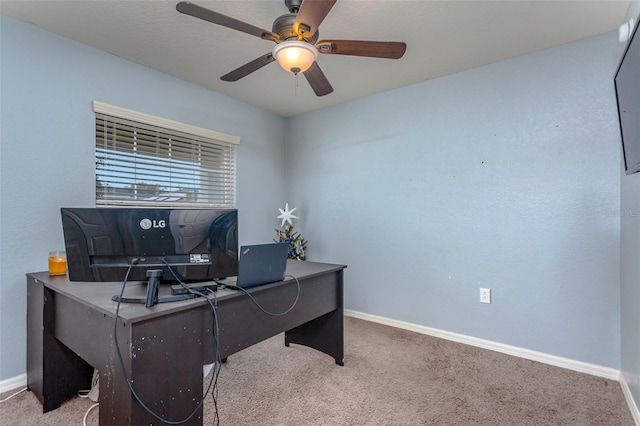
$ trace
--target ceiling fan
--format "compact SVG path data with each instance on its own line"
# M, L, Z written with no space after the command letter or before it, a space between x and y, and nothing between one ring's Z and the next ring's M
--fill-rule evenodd
M302 72L317 96L325 96L334 90L316 61L318 53L393 59L399 59L405 54L406 44L401 42L391 42L348 40L318 40L319 35L318 28L337 0L283 0L290 13L278 17L273 23L271 31L266 30L186 1L179 2L176 7L178 12L249 34L265 40L271 40L277 44L272 51L222 76L223 81L236 81L276 60L285 70L297 74Z

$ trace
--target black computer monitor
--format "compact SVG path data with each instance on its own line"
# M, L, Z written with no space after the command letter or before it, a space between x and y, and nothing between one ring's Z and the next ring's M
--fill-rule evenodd
M238 267L238 225L236 209L169 209L147 208L61 208L61 214L68 264L68 272L70 281L122 281L130 268L129 280L147 281L149 270L161 271L162 281L177 281L192 282L207 281L237 275Z

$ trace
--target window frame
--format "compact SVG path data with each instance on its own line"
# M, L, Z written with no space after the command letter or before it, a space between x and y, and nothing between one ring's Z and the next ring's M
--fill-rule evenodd
M96 172L96 206L105 207L163 207L186 208L235 208L237 192L236 186L237 174L235 147L241 142L239 137L131 110L97 101L93 101L93 108L96 126L95 130L96 140L95 150ZM130 198L119 198L115 193L105 198L99 187L99 169L102 156L100 150L121 151L120 149L108 147L106 143L120 144L123 151L118 153L115 162L123 161L128 167L135 167L139 164L147 163L148 179L157 182L169 183L169 189L163 200L157 194L155 199L137 199L137 187L146 183L135 174L126 182L136 194ZM220 163L220 168L214 171L222 174L222 179L207 178L205 185L207 189L225 195L213 197L221 199L214 201L191 201L171 199L172 191L178 188L171 187L173 178L156 173L159 168L170 170L184 171L188 164L190 169L194 169L188 160L172 159L186 156L184 149L199 159L206 157L210 165ZM115 139L106 139L107 136L115 137L97 124L106 119L105 125L111 125L131 128L129 135L125 132L124 142ZM149 151L149 145L143 146L142 135L152 138L151 144L157 146L156 155L152 157L137 152ZM193 187L198 188L202 184L201 170L207 175L213 173L205 168L196 169L193 174L200 176L193 180ZM113 162L105 174L103 169L102 176L127 180L117 175L117 165ZM141 136L140 142L135 141L137 133ZM201 161L196 161L199 167L203 167ZM155 166L149 166L151 160ZM99 147L102 140L103 146ZM129 149L129 154L124 154Z

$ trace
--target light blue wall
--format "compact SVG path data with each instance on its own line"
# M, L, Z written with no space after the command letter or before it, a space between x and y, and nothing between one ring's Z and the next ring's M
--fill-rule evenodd
M95 206L94 144L95 130L91 101L96 100L242 137L237 151L239 227L241 243L272 241L278 210L285 202L284 147L286 124L285 119L244 103L44 31L1 15L1 53L0 210L1 214L0 235L0 381L23 374L26 370L25 328L26 306L25 272L47 270L47 251L63 247L59 208L63 206Z
M636 406L640 408L640 173L625 177L621 164L621 203L620 207L621 217L621 359L621 371L635 402ZM634 17L637 23L640 13L640 0L632 0L626 19Z
M619 251L620 153L612 76L618 61L617 35L612 33L435 80L429 81L291 119L288 146L290 202L301 214L300 229L309 241L308 259L347 264L345 294L346 308L613 368L620 366ZM479 287L492 289L493 304L479 304Z

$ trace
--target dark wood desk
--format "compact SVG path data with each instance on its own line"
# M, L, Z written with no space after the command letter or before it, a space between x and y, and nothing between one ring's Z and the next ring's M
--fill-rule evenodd
M100 425L159 424L133 397L124 378L113 337L116 305L110 297L120 293L122 282L70 282L67 277L51 277L45 272L27 274L27 364L28 386L40 400L45 412L56 408L80 389L88 389L94 366L100 371ZM183 420L193 411L202 397L203 379L201 366L213 362L213 328L212 311L206 300L199 298L178 302L159 304L151 308L135 304L121 304L117 322L117 338L127 373L142 401L159 415L173 421ZM223 288L217 291L220 355L224 358L272 336L285 332L285 344L294 343L309 346L332 356L337 364L343 365L343 266L289 260L286 274L297 277L301 286L299 301L290 313L281 317L265 315L244 293ZM253 288L249 291L262 306L272 312L281 312L287 309L295 299L297 288L294 279ZM126 297L144 297L145 286L140 282L127 284ZM187 425L202 425L202 412L201 408ZM169 286L162 286L160 295L169 293Z

